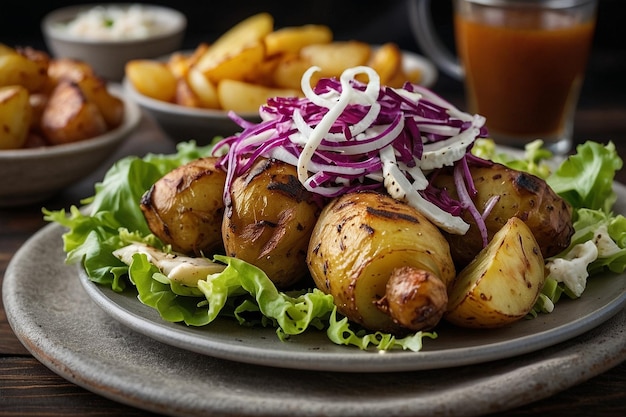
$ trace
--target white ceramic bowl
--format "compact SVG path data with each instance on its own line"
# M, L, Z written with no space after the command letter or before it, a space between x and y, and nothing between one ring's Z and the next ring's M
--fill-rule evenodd
M69 144L26 149L6 150L0 150L0 207L20 206L37 203L52 196L68 186L82 179L95 170L113 153L139 124L141 117L141 110L137 104L125 97L118 91L112 89L112 93L123 99L125 104L124 120L121 126L100 136Z
M92 10L96 4L86 4L66 7L51 12L42 19L41 27L47 47L55 58L72 58L81 60L90 64L98 74L112 81L120 81L124 75L124 68L127 61L134 59L153 59L171 53L181 48L187 24L187 18L179 11L169 8L155 5L141 4L142 9L155 17L161 30L156 34L146 37L136 38L100 40L76 35L67 30L67 24L76 18L79 14ZM129 8L130 4L124 5L113 3L111 4L101 4L102 7L124 7Z
M194 140L199 144L209 144L215 136L228 136L243 130L229 118L227 111L195 108L187 107L158 100L146 96L137 91L126 77L123 81L124 91L133 99L148 113L153 116L160 126L170 138L176 141L183 141ZM428 60L421 56L407 51L403 51L403 64L405 71L420 69L422 74L421 84L426 87L430 87L435 84L438 74L436 67ZM254 122L260 122L260 116L256 113L238 114L245 119ZM168 57L160 57L161 61L166 61Z

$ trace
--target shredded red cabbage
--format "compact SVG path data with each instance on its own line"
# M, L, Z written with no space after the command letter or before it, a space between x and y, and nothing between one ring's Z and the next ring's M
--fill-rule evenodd
M228 116L244 130L222 140L214 148L215 155L223 155L219 163L227 173L227 184L224 196L226 204L230 204L230 182L241 175L260 157L277 159L298 167L299 179L308 191L328 198L363 189L386 189L393 197L407 201L421 211L438 226L455 233L465 233L469 226L459 217L461 209L468 209L477 220L482 218L471 202L473 185L467 166L467 158L474 159L469 152L475 139L487 135L483 116L466 114L423 86L407 83L402 88L396 89L379 85L379 76L369 67L358 67L347 70L340 78L323 78L311 89L310 77L318 68L312 67L303 75L302 86L305 97L277 97L269 99L260 109L261 123L251 123L231 112ZM445 166L455 166L456 185L459 190L460 201L456 201L442 193L433 191L426 178L427 174ZM363 83L355 79L357 74L366 74L369 82Z

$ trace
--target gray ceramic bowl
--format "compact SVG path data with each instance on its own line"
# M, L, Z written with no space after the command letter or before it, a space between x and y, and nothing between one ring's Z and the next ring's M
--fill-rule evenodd
M95 170L118 148L124 140L139 124L141 117L141 111L138 105L118 92L111 91L125 101L125 115L123 124L119 127L100 136L78 142L60 145L28 149L0 150L0 207L20 206L37 203L52 196L68 186L82 179Z
M98 74L112 81L120 81L124 75L124 68L127 61L134 59L151 59L171 53L181 48L187 24L187 18L178 11L170 8L153 5L141 4L143 10L150 13L159 22L153 26L161 28L160 32L147 37L120 39L99 40L75 35L66 26L80 14L94 9L95 4L88 4L65 7L51 12L42 19L41 28L47 46L55 58L72 58L81 60L90 64ZM113 3L99 5L103 7L129 7L129 4L123 5Z

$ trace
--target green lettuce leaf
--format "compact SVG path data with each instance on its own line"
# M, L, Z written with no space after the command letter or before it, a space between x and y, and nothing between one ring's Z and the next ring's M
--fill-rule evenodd
M576 154L569 157L546 179L554 191L567 201L576 209L584 208L602 210L607 213L611 211L617 198L613 188L613 184L616 171L622 168L623 163L616 151L614 144L610 141L606 146L596 142L588 141L576 147Z

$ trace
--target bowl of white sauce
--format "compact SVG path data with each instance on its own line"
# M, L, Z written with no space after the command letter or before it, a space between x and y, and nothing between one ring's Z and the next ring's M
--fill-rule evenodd
M120 4L112 3L96 5L92 4L71 6L54 10L45 16L41 24L42 31L47 47L55 58L71 58L89 63L99 75L111 81L119 81L123 78L125 63L133 59L151 59L171 53L181 48L187 24L186 16L173 8L154 5L134 3Z

